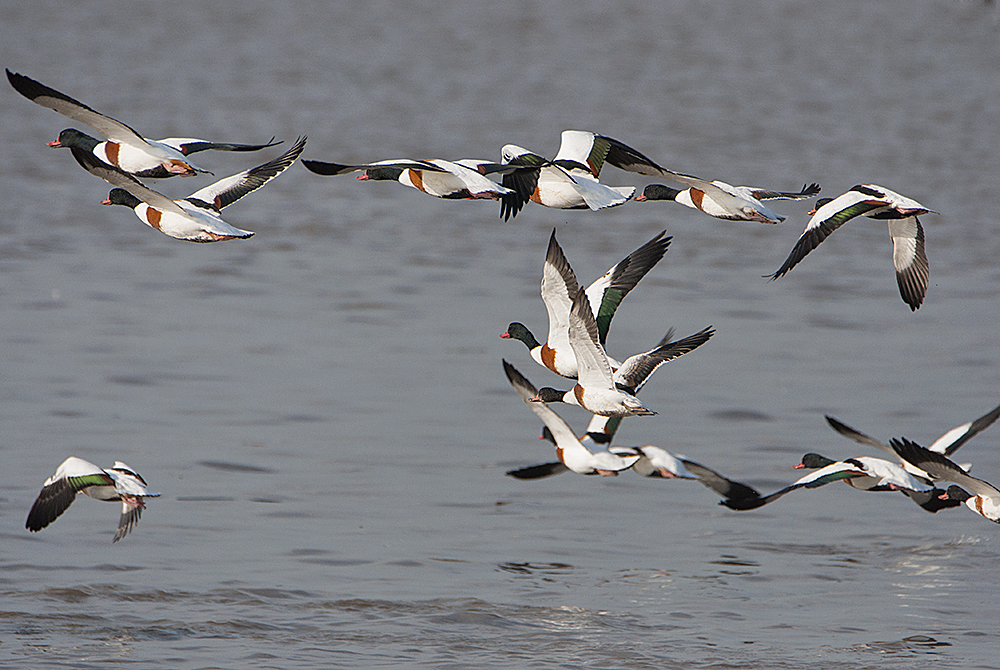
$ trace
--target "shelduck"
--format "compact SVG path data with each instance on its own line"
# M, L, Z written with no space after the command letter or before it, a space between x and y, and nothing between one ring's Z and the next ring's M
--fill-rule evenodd
M503 195L512 194L513 191L486 177L486 174L502 173L507 167L476 159L464 159L457 161L438 159L421 160L399 159L360 165L349 165L310 160L302 160L303 165L312 172L323 175L340 175L358 171L362 172L357 180L388 180L395 181L436 197L448 199L488 199L497 200Z
M545 344L538 342L528 328L519 322L512 322L500 338L519 340L527 346L534 360L559 375L575 379L577 375L576 357L569 343L568 326L572 295L579 289L576 276L557 241L554 229L550 238L542 273L541 296L548 315L549 329ZM601 277L588 286L586 294L597 323L600 343L605 343L611 320L622 300L666 253L672 239L663 231L611 268ZM612 367L620 367L620 363L612 361Z
M1000 524L1000 491L990 483L970 475L958 465L942 454L925 448L904 438L891 440L891 445L899 456L919 468L940 479L953 482L958 486L951 486L941 495L942 499L963 503L973 511L987 519Z
M73 155L85 169L116 186L102 205L123 205L133 209L137 217L146 224L173 238L204 243L251 237L255 233L233 227L222 219L220 210L260 187L292 165L305 146L306 138L302 137L282 156L249 170L225 178L182 199L173 200L143 185L130 175L99 160L90 153L74 148Z
M243 151L256 151L279 143L272 141L264 144L246 144L218 143L192 138L168 138L161 140L150 140L143 137L130 127L89 107L74 99L24 75L13 73L8 69L6 73L9 81L16 90L30 100L88 126L107 138L104 143L74 128L64 129L55 141L47 143L52 147L76 148L91 153L100 160L139 178L163 178L176 175L193 176L198 172L209 173L186 160L189 154L206 150Z
M900 294L904 302L915 312L924 300L929 277L929 265L925 250L925 236L917 216L934 212L915 201L888 189L874 184L862 184L854 187L836 198L818 200L805 230L780 268L768 277L773 280L782 277L831 234L848 221L863 214L870 218L886 220L893 245L893 262Z
M29 531L36 532L46 527L67 510L79 492L101 501L122 501L122 510L117 530L112 542L117 542L128 534L139 520L145 506L144 499L161 495L149 490L145 481L136 471L119 460L110 468L104 469L77 457L68 457L57 469L55 473L44 482L42 490L30 510L25 526Z
M639 459L638 455L619 456L607 451L591 451L583 445L563 419L543 402L533 401L538 391L513 365L504 360L503 367L508 380L517 392L550 431L556 447L556 452L559 463L567 469L580 474L591 475L614 476L620 471L629 468Z
M764 223L776 224L784 221L785 217L778 215L764 205L762 201L779 199L792 200L800 200L812 197L819 193L821 188L819 184L804 185L800 192L781 192L746 186L733 186L721 181L708 182L689 175L678 173L672 173L672 178L690 185L685 189L675 189L662 184L648 184L641 194L635 198L636 202L663 200L672 200L683 205L696 209L716 218L739 221L756 221Z

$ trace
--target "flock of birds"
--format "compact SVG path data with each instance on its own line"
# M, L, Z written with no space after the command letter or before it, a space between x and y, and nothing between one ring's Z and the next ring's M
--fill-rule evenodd
M675 342L671 331L652 349L632 356L620 363L606 355L605 344L610 324L620 302L665 254L672 238L659 234L609 270L586 288L581 287L553 231L542 271L541 294L548 315L549 329L545 342L539 342L524 324L513 321L499 337L523 341L534 361L556 374L576 382L569 391L536 387L508 361L503 359L503 369L511 385L545 425L541 437L555 444L557 460L510 470L506 474L519 479L538 479L569 471L585 475L615 476L628 468L643 476L697 480L723 497L720 504L735 510L754 510L800 488L816 488L838 480L863 491L900 491L930 513L964 504L989 520L1000 523L1000 492L992 485L969 474L970 464L957 464L950 458L958 448L1000 418L1000 406L947 432L926 448L903 437L883 443L827 415L829 426L847 438L890 454L895 460L863 456L836 461L815 453L806 454L795 468L813 471L779 490L764 496L747 484L734 481L700 463L655 446L610 446L623 417L656 414L635 397L658 367L703 345L716 332L710 327ZM548 404L561 402L581 406L594 415L581 438ZM938 487L940 481L955 482L945 490Z
M569 390L537 389L505 359L502 366L512 386L544 423L543 437L554 443L558 460L507 472L518 479L534 479L569 471L610 476L628 468L649 477L696 479L724 497L720 503L737 510L755 509L799 488L813 488L838 480L868 491L901 491L930 512L963 503L988 519L1000 523L1000 491L949 458L957 448L1000 417L1000 407L945 434L927 449L902 437L884 444L828 416L831 427L848 437L896 456L896 462L864 456L837 462L809 453L798 466L816 471L767 496L694 461L655 446L609 447L623 417L655 414L636 395L658 367L701 346L715 334L712 326L676 341L671 330L655 347L619 362L606 355L605 346L610 323L620 302L666 253L672 239L661 232L586 288L580 287L553 230L542 273L541 294L549 317L548 339L540 343L523 323L513 322L500 337L523 341L535 362L576 383ZM353 165L303 159L305 168L321 176L361 172L358 180L392 180L439 198L498 200L504 221L516 216L529 201L551 208L600 210L633 202L670 200L720 219L777 224L785 219L763 204L769 200L806 200L820 193L820 184L806 185L798 192L783 192L706 180L662 167L642 153L614 139L588 131L565 130L556 156L551 160L511 143L502 148L500 162L476 159L387 160ZM79 165L113 186L103 204L129 206L143 223L175 239L204 243L249 238L255 234L224 222L220 211L289 169L306 147L302 136L279 157L217 181L181 199L171 199L139 181L211 173L192 164L189 155L203 151L255 152L281 144L273 139L263 144L222 143L190 138L146 139L127 125L33 79L7 70L8 81L18 93L98 132L104 141L68 127L48 146L69 149ZM817 200L805 229L781 267L769 277L781 278L844 223L860 215L887 221L893 244L893 261L901 297L914 312L924 301L929 275L924 236L918 217L933 210L879 185L862 184L837 197ZM71 456L47 479L27 518L26 529L40 531L60 516L80 493L99 500L123 503L115 542L127 535L139 519L147 498L158 496L135 470L119 461L107 469ZM650 183L638 197L634 186L609 186L598 179L605 164L629 172L672 180L684 188ZM579 438L548 404L559 402L579 405L594 415L584 435ZM958 484L942 491L935 484L943 479Z

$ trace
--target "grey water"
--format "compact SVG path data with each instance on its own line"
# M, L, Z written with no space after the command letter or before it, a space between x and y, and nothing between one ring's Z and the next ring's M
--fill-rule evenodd
M816 180L832 198L858 183L881 183L941 213L923 217L932 275L924 306L913 314L897 294L884 222L852 220L778 282L762 278L778 269L808 220L809 201L773 205L788 220L777 226L716 220L671 202L635 203L600 212L551 210L531 204L505 224L495 202L438 200L395 184L314 175L298 165L226 210L227 221L257 233L249 240L195 246L144 227L127 209L99 206L110 188L44 144L73 123L4 87L0 94L0 668L288 668L380 667L875 668L999 668L998 527L962 508L927 514L899 494L858 492L840 484L794 493L758 511L739 513L717 506L718 496L693 482L566 475L528 483L504 476L507 469L554 459L536 420L501 372L505 357L538 386L561 382L498 334L517 319L543 336L547 320L538 293L546 241L553 228L580 280L586 283L663 229L675 238L665 258L623 302L610 331L609 353L624 356L654 344L672 326L682 337L711 324L719 331L704 347L660 369L642 394L658 415L625 420L618 442L662 445L767 492L798 478L792 467L807 450L838 458L876 454L833 433L822 417L827 413L882 440L902 435L924 444L1000 403L998 168L1000 164L1000 37L996 6L970 0L855 2L288 2L56 3L2 3L0 61L149 135L253 143L309 135L304 158L350 163L392 158L497 158L507 142L553 156L564 128L590 129L619 139L673 169L734 183L791 191ZM157 491L132 535L112 545L119 506L81 498L48 529L28 534L23 521L43 481L71 454L105 466L123 459ZM1000 427L992 427L959 452L985 480L1000 481ZM221 178L278 155L280 147L257 154L203 153L195 161ZM152 184L180 198L213 181L203 176ZM607 183L645 185L650 179L608 168ZM582 432L586 414L568 406L559 413Z

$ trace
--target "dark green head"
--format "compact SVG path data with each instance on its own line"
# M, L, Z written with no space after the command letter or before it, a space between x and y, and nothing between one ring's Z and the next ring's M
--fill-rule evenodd
M47 143L49 147L58 148L69 148L76 147L88 151L92 151L100 143L97 139L85 134L78 130L71 128L67 128L60 132L57 140Z
M114 188L109 193L109 198L101 203L104 205L123 205L130 208L134 208L141 203L141 200L124 189L118 188Z
M561 391L550 387L545 387L538 390L537 394L533 400L540 401L545 403L560 402L564 402L565 391Z
M403 171L403 168L393 167L380 167L376 168L369 168L360 176L356 178L359 180L398 180Z
M803 456L799 465L794 467L799 468L816 469L821 468L836 462L830 459L816 453L808 453Z
M642 194L634 199L637 201L658 200L674 200L681 190L671 188L665 185L659 184L651 184L646 186Z
M541 345L535 338L525 325L517 322L510 323L506 332L500 334L500 337L506 339L514 339L522 341L530 351Z
M964 502L973 497L973 495L956 485L950 485L944 494L940 497L943 499L955 500L959 502Z

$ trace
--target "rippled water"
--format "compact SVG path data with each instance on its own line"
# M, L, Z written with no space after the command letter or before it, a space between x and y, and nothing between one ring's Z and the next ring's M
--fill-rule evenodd
M986 3L943 1L922 3L367 3L348 8L320 3L7 3L0 28L3 65L68 93L154 137L191 136L246 143L309 134L305 157L349 163L397 157L496 158L509 141L552 156L565 127L603 131L684 172L782 190L817 180L832 197L860 182L879 182L942 213L924 218L932 277L925 305L914 314L898 298L884 223L853 220L779 282L767 282L805 226L807 203L777 203L782 226L722 222L670 203L635 203L599 213L528 208L504 224L494 203L437 201L397 185L316 176L297 166L227 211L227 219L257 237L213 246L184 244L145 228L125 209L99 207L108 187L44 144L70 122L6 89L0 100L4 128L0 166L0 343L0 458L0 667L147 668L513 667L750 668L997 667L996 527L962 509L928 515L898 494L864 494L840 485L795 493L757 512L732 513L696 483L567 475L528 483L502 475L509 468L552 459L535 419L508 386L499 361L505 356L539 386L558 381L498 335L512 319L546 330L537 287L547 238L553 228L581 280L588 281L664 228L675 238L664 260L623 303L610 334L611 354L642 350L673 326L684 336L712 323L719 332L706 346L659 371L642 396L660 415L624 422L621 441L662 445L769 492L797 477L791 466L808 450L838 458L870 454L828 430L824 412L883 440L900 434L924 443L1000 403L996 197L1000 84L996 9ZM22 524L41 483L67 455L133 465L158 492L133 535L112 546L118 507L81 499L49 529L30 535ZM993 427L961 450L985 479L1000 480L1000 428ZM201 154L197 163L223 176L262 162L255 154ZM155 187L178 198L210 182L201 178L158 182ZM587 417L566 407L561 414L581 429ZM645 183L610 171L611 184Z

